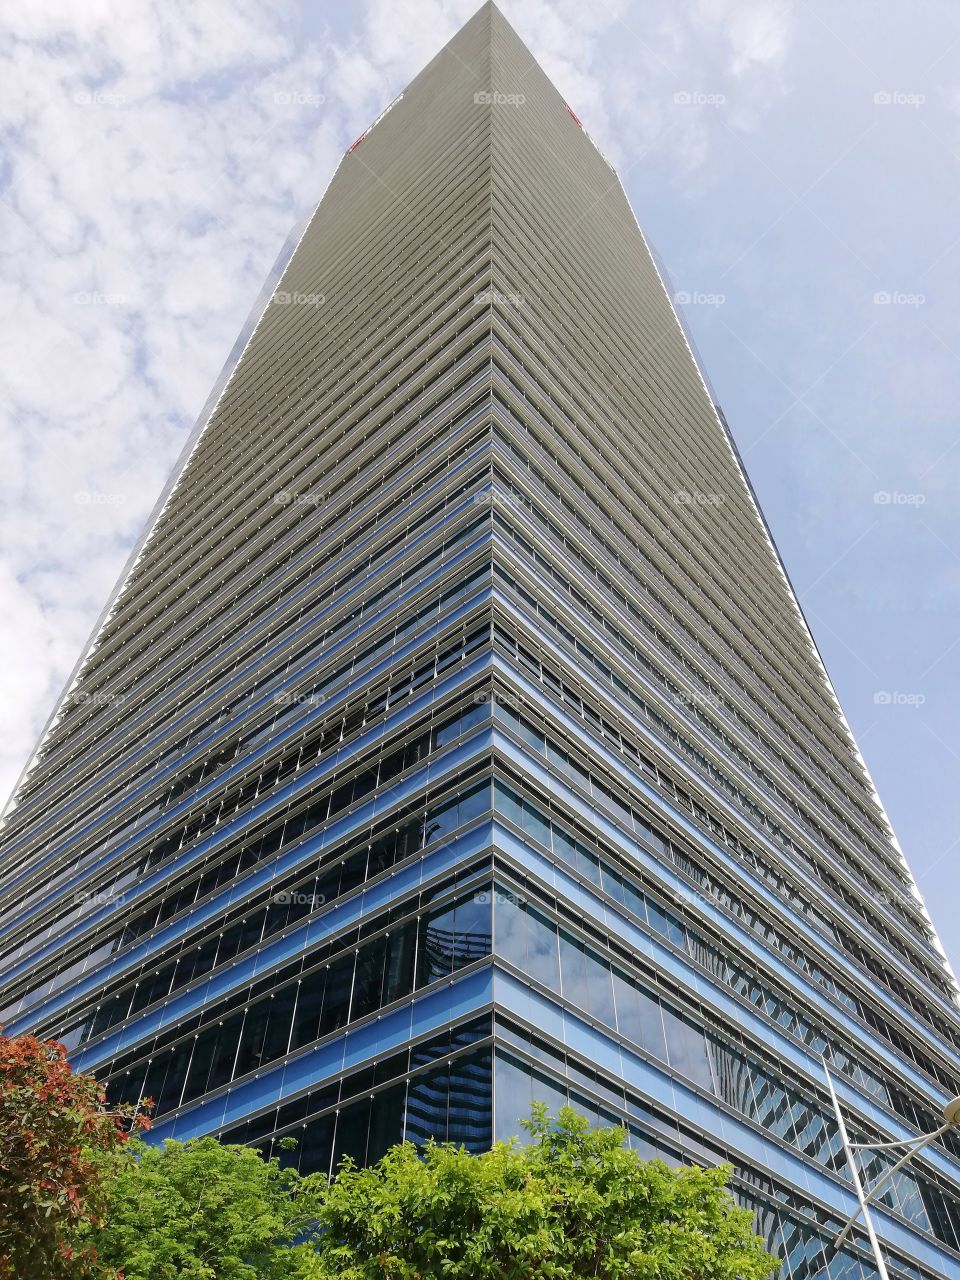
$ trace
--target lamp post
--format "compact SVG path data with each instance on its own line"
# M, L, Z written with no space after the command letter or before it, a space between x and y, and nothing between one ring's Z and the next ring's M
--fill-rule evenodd
M859 1207L848 1219L833 1242L835 1248L840 1248L862 1212L865 1228L873 1251L880 1280L890 1280L880 1248L869 1209L870 1204L898 1171L912 1159L918 1152L952 1128L960 1126L960 1097L955 1097L943 1106L944 1123L932 1133L901 1141L874 1143L850 1143L840 1106L826 1061L822 1059L824 1070L837 1124ZM854 1155L854 1151L899 1150L904 1152L900 1159L878 1179L869 1191L863 1185Z

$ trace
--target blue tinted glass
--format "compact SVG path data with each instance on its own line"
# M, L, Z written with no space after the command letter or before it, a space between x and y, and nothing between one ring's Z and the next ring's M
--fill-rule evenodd
M670 1066L680 1074L713 1092L714 1086L703 1032L667 1007L663 1006L664 1021Z

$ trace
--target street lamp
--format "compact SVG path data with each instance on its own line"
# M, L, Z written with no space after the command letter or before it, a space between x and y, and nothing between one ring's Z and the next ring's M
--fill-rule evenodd
M943 1106L944 1123L932 1133L901 1141L874 1143L850 1143L840 1106L826 1061L822 1058L823 1066L844 1151L859 1204L858 1208L848 1219L833 1242L835 1248L839 1248L850 1232L861 1213L873 1251L880 1280L889 1280L889 1275L884 1262L868 1206L899 1170L921 1150L951 1129L960 1126L960 1096L953 1098ZM904 1153L899 1160L878 1179L871 1189L867 1190L863 1186L853 1153L858 1150L890 1150L903 1149Z

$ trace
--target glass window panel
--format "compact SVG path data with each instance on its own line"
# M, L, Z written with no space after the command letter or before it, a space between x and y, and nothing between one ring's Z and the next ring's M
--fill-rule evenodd
M171 1107L176 1105L164 1093L164 1085L170 1062L170 1053L168 1049L155 1054L147 1068L146 1078L143 1082L143 1097L152 1099L156 1104L155 1111L159 1114L160 1110L169 1111Z
M147 1063L144 1062L111 1081L107 1084L107 1097L111 1106L124 1102L136 1104L141 1096L142 1088L147 1071Z
M476 1153L486 1149L491 1142L492 1115L491 1076L492 1068L491 1050L484 1050L463 1054L451 1061L450 1070L449 1108L447 1122L447 1140Z
M578 966L582 963L582 975L578 970L577 978L578 986L581 982L586 1000L581 1005L594 1019L612 1028L616 1022L614 1008L611 969L610 963L576 943L574 950L568 953L576 958ZM563 965L564 961L563 935L561 932L561 981L564 977ZM564 989L565 998L570 998Z
M498 779L495 783L495 804L496 810L517 827L522 829L522 801L518 793Z
M648 921L652 929L663 935L667 935L667 915L665 910L659 903L652 899L648 899L646 909L646 913Z
M552 832L553 848L558 857L572 866L578 866L578 845L572 836L560 827L554 826Z
M417 970L417 988L453 973L455 941L454 924L455 907L450 905L437 911L433 911L421 917L419 931Z
M384 969L383 996L383 1003L388 1004L413 990L415 961L416 957L417 921L409 921L391 930L388 936L387 951Z
M495 951L528 975L553 990L559 990L560 978L556 925L528 904L520 904L515 895L498 890L496 894L495 913Z
M379 1160L390 1147L402 1140L403 1134L407 1087L405 1082L393 1086L375 1095L372 1102L366 1160L371 1164Z
M758 1068L754 1067L754 1094L757 1105L757 1122L786 1141L793 1142L794 1138L791 1121L789 1101L785 1088L782 1084Z
M194 1040L193 1051L189 1064L186 1081L183 1091L183 1100L188 1101L201 1096L205 1090L216 1045L219 1029L215 1026L200 1033Z
M352 953L343 956L327 967L327 973L323 1004L318 1035L322 1037L338 1029L346 1023L348 1014L355 958Z
M584 1011L592 1012L594 986L599 988L599 1003L603 1005L602 990L604 979L609 989L611 983L608 965L605 973L601 973L602 965L588 954L583 943L561 930L560 939L561 990L563 998ZM612 987L609 1002L612 1016Z
M384 935L361 947L357 960L352 1007L350 1013L351 1022L380 1008L383 993L385 964L388 948L388 940Z
M617 1026L619 1032L629 1040L642 1047L660 1061L667 1061L665 1034L659 1000L639 988L614 968L613 977L616 1004Z
M299 993L294 1016L291 1040L291 1049L296 1049L318 1038L320 1019L322 1010L327 969L322 968L309 974L298 983Z
M446 1141L449 1100L449 1067L445 1064L439 1068L421 1073L411 1079L408 1089L405 1135L406 1140L423 1146L431 1137L440 1142Z
M646 919L646 900L644 895L631 883L625 878L604 866L601 874L598 869L595 878L615 901L624 905L642 919Z
M150 1090L154 1084L149 1071L144 1082L143 1097L154 1097L156 1104L153 1115L171 1110L180 1104L187 1073L191 1060L191 1042L187 1041L160 1054L162 1071L162 1060L166 1058L166 1069L158 1093L151 1094Z
M490 781L486 780L479 785L469 789L459 799L458 819L460 824L465 825L488 810L491 802L490 787Z
M424 844L452 835L456 831L458 824L458 804L455 796L440 806L429 810L425 821L424 838Z
M844 1251L832 1255L829 1261L827 1271L830 1280L863 1280L863 1272L859 1260Z
M296 1164L302 1174L317 1172L328 1174L331 1168L334 1130L336 1117L332 1113L308 1122L302 1129L292 1134L300 1140L296 1154Z
M529 1117L533 1100L530 1073L522 1062L502 1052L497 1052L495 1060L495 1093L496 1099L495 1140L505 1141L519 1132L519 1120Z
M454 969L458 968L490 953L492 945L492 906L489 889L479 890L456 904L454 914Z
M297 983L291 983L275 994L271 1001L271 1014L263 1049L263 1062L269 1062L285 1055L288 1049L291 1027L298 991Z
M670 1066L680 1074L713 1092L714 1086L703 1031L672 1011L667 1006L663 1006L663 1012Z
M360 1166L365 1165L372 1106L372 1098L363 1098L340 1110L337 1116L332 1161L334 1170L338 1169L344 1157L350 1157Z
M272 1001L268 999L259 1001L248 1009L241 1034L236 1063L236 1077L241 1076L258 1068L264 1060L264 1052L271 1013ZM195 1071L191 1066L191 1082Z
M753 1095L751 1068L744 1056L715 1036L708 1036L708 1046L712 1060L718 1096L741 1113L751 1118L756 1119L756 1107Z
M538 808L525 799L523 803L523 830L532 839L548 849L551 847L551 832L550 825Z

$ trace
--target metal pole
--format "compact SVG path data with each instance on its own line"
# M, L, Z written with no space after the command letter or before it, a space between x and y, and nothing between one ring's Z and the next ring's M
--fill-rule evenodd
M910 1141L909 1148L897 1162L878 1178L865 1197L866 1204L872 1202L877 1196L881 1189L891 1182L898 1171L911 1160L915 1155L950 1129L952 1125L946 1124L933 1133ZM907 1145L903 1143L875 1144L861 1144L850 1144L851 1150L887 1150L893 1147ZM838 1247L853 1227L856 1214L848 1221L833 1243Z
M822 1058L824 1071L832 1102L837 1125L853 1183L875 1259L876 1265L880 1280L889 1280L889 1276L875 1231L853 1152L850 1145L840 1106L826 1061Z

